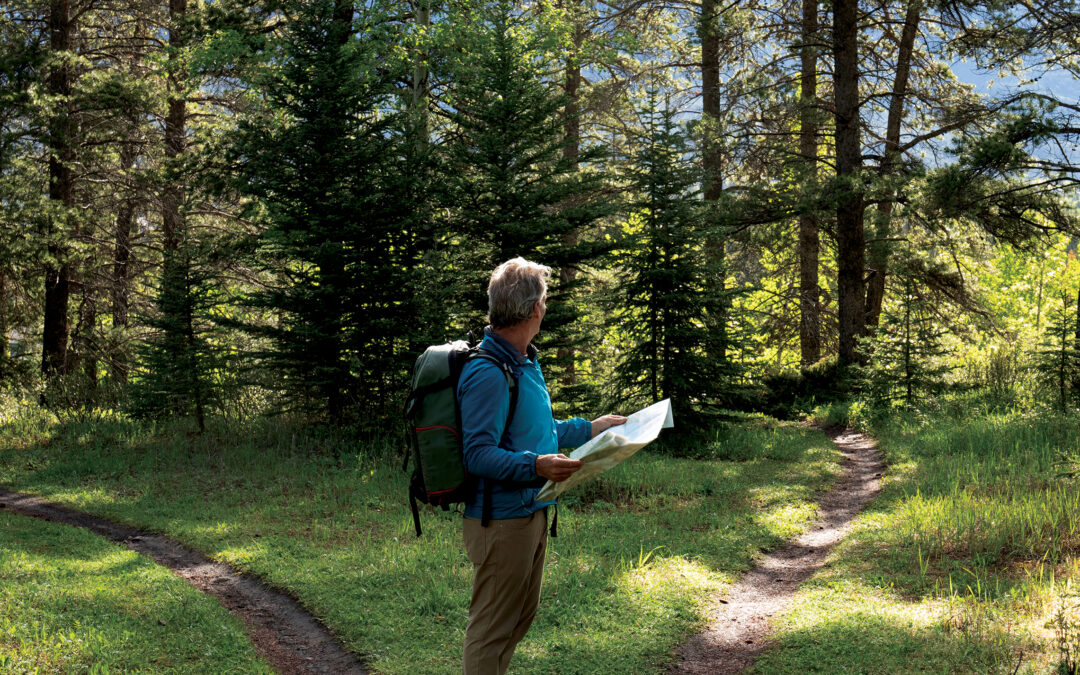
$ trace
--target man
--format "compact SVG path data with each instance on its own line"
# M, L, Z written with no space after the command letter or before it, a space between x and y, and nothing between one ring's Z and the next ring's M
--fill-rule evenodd
M549 395L531 341L538 334L546 309L546 281L552 270L519 257L500 265L491 275L488 288L489 312L482 349L504 361L516 374L518 393L515 415L508 423L509 395L506 377L495 363L475 358L464 367L458 386L466 470L479 478L476 494L466 505L463 532L468 556L475 569L462 669L465 675L505 674L517 643L524 637L537 611L547 542L547 503L535 499L544 480L563 481L580 468L581 462L558 453L558 449L579 446L611 426L624 423L627 418L608 414L591 422L577 417L562 422L553 419ZM485 499L489 500L491 521L485 525L483 521Z

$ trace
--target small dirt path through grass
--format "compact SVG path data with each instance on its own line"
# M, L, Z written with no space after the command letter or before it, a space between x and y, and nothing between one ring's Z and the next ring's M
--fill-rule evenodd
M680 659L668 672L674 674L706 674L737 673L750 666L756 656L768 646L771 617L787 608L799 586L824 564L827 554L847 533L855 516L880 492L880 484L885 465L874 440L862 434L848 430L824 429L842 453L843 475L833 490L820 497L820 517L805 533L792 543L767 555L721 598L716 599L709 611L709 626L679 650Z
M217 563L165 537L54 504L33 496L0 488L0 508L19 514L85 528L147 556L169 569L201 591L217 598L224 607L244 620L255 647L280 673L361 675L367 672L357 656L344 650L324 626L301 607L297 601L285 593L267 588L260 582L221 563Z

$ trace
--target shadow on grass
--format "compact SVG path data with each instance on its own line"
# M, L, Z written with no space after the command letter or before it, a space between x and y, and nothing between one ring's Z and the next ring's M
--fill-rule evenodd
M460 515L425 513L423 539L414 538L407 503L407 478L391 443L364 444L342 431L315 429L298 431L278 421L244 427L222 426L200 436L113 420L95 423L71 423L48 429L49 442L0 449L0 479L18 489L34 492L116 520L164 532L205 553L234 564L294 593L355 651L366 654L375 668L386 673L443 673L458 667L468 604L471 570L461 544ZM516 672L645 672L668 661L673 647L698 626L703 605L711 594L750 567L757 552L777 546L811 519L814 491L829 484L837 461L831 445L822 434L799 427L732 432L715 454L727 460L692 460L642 454L597 482L584 497L565 499L558 540L552 541L541 611L515 662Z

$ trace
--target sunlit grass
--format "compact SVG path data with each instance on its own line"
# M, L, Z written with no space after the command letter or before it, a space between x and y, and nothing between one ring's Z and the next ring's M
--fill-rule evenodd
M0 673L151 672L200 674L209 672L266 673L273 672L256 655L240 622L218 604L150 560L78 528L48 523L0 511Z
M460 515L433 511L423 513L424 537L414 537L397 446L359 442L346 432L315 428L300 430L281 420L246 426L216 426L201 436L113 419L84 424L21 426L22 432L0 431L0 482L119 520L162 531L220 560L230 562L292 592L379 673L447 673L459 668L472 573L461 543ZM702 626L705 603L752 565L756 556L806 528L816 513L815 495L839 476L838 454L823 434L803 427L756 419L751 426L732 426L696 459L676 459L643 451L619 468L565 496L560 510L559 537L550 541L541 610L514 663L515 673L649 672L663 668L681 641ZM23 443L21 433L28 432L37 442Z
M1080 448L1075 418L1027 415L1017 411L965 413L963 405L949 405L950 414L923 415L899 411L861 418L873 430L889 463L881 496L859 517L854 533L831 553L829 566L800 591L794 610L781 620L778 649L763 656L758 672L783 672L799 659L826 673L836 669L855 672L1044 672L1054 668L1060 657L1050 624L1070 582L1079 578L1077 526L1080 522L1080 484L1062 473Z

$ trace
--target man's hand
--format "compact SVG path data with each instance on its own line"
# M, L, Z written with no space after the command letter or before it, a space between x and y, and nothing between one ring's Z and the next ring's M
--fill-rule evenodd
M624 416L608 414L591 421L591 435L594 437L613 426L622 425L628 420Z
M535 464L537 474L554 482L560 482L565 480L582 467L582 461L571 459L562 454L548 454L537 457Z

